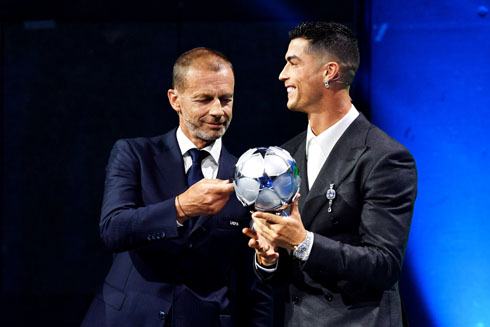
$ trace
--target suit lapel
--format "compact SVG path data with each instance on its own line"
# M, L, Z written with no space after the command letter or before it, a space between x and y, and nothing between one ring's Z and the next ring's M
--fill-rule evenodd
M337 142L319 173L317 178L314 183L303 204L303 210L300 210L305 228L308 228L319 210L327 204L328 200L326 197L326 193L332 183L334 190L339 186L352 170L355 166L359 158L366 149L365 143L366 137L370 124L361 113L357 119L352 123ZM306 175L306 168L303 174Z
M162 136L161 152L155 155L154 159L160 175L162 179L161 187L167 188L167 194L170 187L172 193L176 195L183 193L187 188L183 159L176 138L176 129L174 129Z
M303 209L304 205L309 193L307 176L306 171L306 135L303 140L298 147L295 153L292 155L296 162L299 172L306 172L302 176L300 183L300 188L299 192L301 195L298 201L298 207L301 213Z
M217 176L218 179L223 179L223 180L231 178L233 175L236 161L232 155L228 152L224 146L222 146L222 148L219 163L219 168Z

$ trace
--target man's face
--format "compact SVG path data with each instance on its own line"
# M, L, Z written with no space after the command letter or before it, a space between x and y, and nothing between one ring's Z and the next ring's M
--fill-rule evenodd
M173 107L179 114L180 127L186 136L198 147L206 146L223 135L231 122L234 88L234 76L231 68L224 63L219 71L214 71L207 68L194 67L190 67L186 73L184 87L181 91L174 90L169 90L169 99ZM171 91L175 92L173 97Z
M279 80L283 81L287 90L288 99L287 106L290 110L310 113L320 109L318 105L321 98L324 86L323 81L322 61L313 53L306 52L310 42L302 37L291 40L285 57L286 63L279 76Z

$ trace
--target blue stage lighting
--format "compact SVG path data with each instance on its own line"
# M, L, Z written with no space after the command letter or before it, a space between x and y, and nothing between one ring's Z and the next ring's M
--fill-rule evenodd
M370 93L373 122L403 144L413 153L417 163L419 176L419 189L408 247L406 262L411 267L404 267L404 272L413 272L413 285L404 286L417 288L423 299L404 298L408 313L414 301L424 301L434 326L455 327L490 327L490 244L488 237L490 230L490 163L490 18L475 2L447 1L434 1L396 2L385 0L373 0L371 10L373 32L371 36ZM413 314L409 317L411 325L425 327L417 321L417 315Z

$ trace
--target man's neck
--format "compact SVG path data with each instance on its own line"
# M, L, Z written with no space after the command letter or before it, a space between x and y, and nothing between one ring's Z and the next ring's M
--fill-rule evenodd
M347 90L347 92L337 92L334 96L330 98L325 100L321 105L322 107L315 111L308 114L308 121L313 133L316 135L318 135L333 125L345 116L349 111L352 105L350 97Z

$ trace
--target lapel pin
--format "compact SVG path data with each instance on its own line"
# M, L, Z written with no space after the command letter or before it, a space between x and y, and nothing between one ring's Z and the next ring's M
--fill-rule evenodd
M334 200L336 196L336 192L333 187L334 187L334 183L330 184L330 188L327 190L326 197L329 201L328 207L328 211L329 213L332 212L332 206L333 200Z

